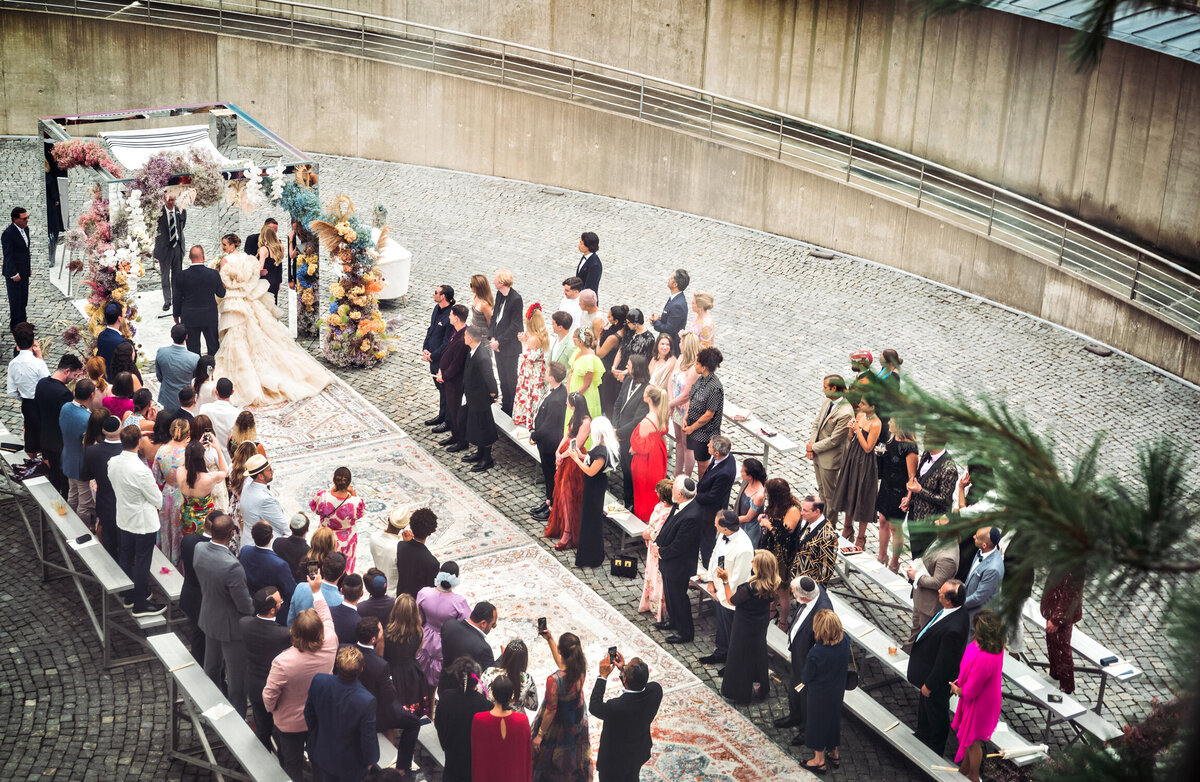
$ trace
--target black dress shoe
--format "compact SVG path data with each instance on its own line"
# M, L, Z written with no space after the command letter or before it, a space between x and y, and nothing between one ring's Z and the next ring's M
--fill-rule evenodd
M726 668L727 667L723 666L717 670L717 676L721 677L725 677Z
M451 435L437 442L439 446L448 446L452 445L457 442L455 436Z
M543 506L542 510L530 514L533 519L540 521L544 521L548 520L551 514L551 508L548 506Z
M800 726L800 721L792 715L788 714L783 717L778 718L773 721L774 726L779 729L784 729Z
M424 425L432 427L443 423L444 419L440 416L436 416L423 422Z
M537 505L533 506L529 509L529 514L534 514L539 513L548 507L544 502L539 502Z
M667 631L675 629L674 625L669 620L664 622L656 622L654 625L655 629L662 631Z
M172 305L169 303L164 303L164 304L161 310L165 312L170 311Z
M460 452L467 449L469 446L463 443L454 442L456 443L450 445L447 449L448 452L455 453Z
M470 469L471 472L482 472L487 470L494 466L494 461L489 458L488 459L476 462Z
M727 656L715 653L699 658L698 661L703 664L716 664L725 662Z
M482 455L478 449L477 449L461 457L462 462L474 462L479 461L482 457Z
M667 643L673 644L690 643L693 641L693 637L685 637L677 634L673 634L665 639Z
M433 434L440 434L445 433L450 431L450 426L444 422L439 424L432 429Z

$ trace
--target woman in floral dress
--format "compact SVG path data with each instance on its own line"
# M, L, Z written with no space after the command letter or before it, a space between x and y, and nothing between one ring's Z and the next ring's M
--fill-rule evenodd
M347 557L346 573L354 572L357 543L357 534L354 528L356 523L363 518L365 511L365 502L357 496L351 484L352 475L348 467L338 467L333 474L333 488L321 491L310 503L310 509L320 516L319 526L329 528L334 532L338 542L338 551Z
M205 463L205 444L194 440L186 446L183 465L175 470L175 481L181 494L180 517L180 526L183 537L202 529L208 513L216 508L213 498L214 487L218 484L222 485L226 476L224 471L209 472Z
M533 737L533 782L591 782L593 775L584 687L587 665L579 639L574 633L563 633L556 644L548 629L540 633L547 641L558 668L547 680L543 703L531 729Z
M663 593L662 577L659 568L659 555L655 540L669 514L673 507L672 498L672 480L663 477L655 487L659 502L651 514L647 527L642 534L647 547L647 556L645 566L645 581L638 609L639 613L651 612L657 622L666 621Z
M547 390L547 364L546 357L549 346L549 337L545 325L541 305L535 302L527 310L524 320L525 331L517 335L524 347L520 360L513 416L515 426L528 428L532 425L534 414Z
M184 465L184 453L190 437L189 425L184 419L175 419L170 426L171 440L160 447L154 460L153 473L163 495L163 503L159 513L160 517L160 547L169 560L174 564L179 562L183 533L180 520L182 498L176 479L179 468Z

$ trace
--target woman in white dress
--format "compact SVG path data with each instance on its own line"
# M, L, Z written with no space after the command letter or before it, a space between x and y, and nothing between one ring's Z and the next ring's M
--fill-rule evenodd
M300 400L316 395L332 381L331 375L290 337L285 326L278 319L279 311L273 304L267 280L261 276L262 260L237 251L236 244L225 258L220 273L227 292L219 306L219 334L221 345L216 355L217 377L229 377L234 387L234 400L241 406ZM222 245L231 244L236 237L226 236Z

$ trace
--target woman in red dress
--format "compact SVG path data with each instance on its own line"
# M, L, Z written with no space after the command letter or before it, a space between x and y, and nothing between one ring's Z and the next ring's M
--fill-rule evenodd
M514 692L514 685L505 674L492 679L490 691L494 706L490 711L478 713L474 716L471 733L472 779L493 782L528 782L532 775L532 746L529 720L525 713L511 710L510 705Z
M590 434L591 420L586 399L583 394L576 392L568 396L566 424L566 432L556 452L556 469L550 517L544 535L549 538L561 536L561 540L554 546L558 550L573 548L577 544L581 522L581 510L583 486L583 474L575 461L567 457L568 446L573 439L578 450L585 453L591 448Z
M635 428L630 437L631 471L634 496L634 514L643 521L648 521L658 501L655 485L666 476L668 456L664 438L667 433L668 413L668 402L665 391L653 384L644 389L644 399L647 403L649 412Z

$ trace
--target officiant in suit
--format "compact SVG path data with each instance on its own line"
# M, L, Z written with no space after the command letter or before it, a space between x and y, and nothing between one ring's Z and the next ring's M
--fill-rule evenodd
M512 286L514 280L511 271L502 269L497 272L493 281L496 289L496 293L492 316L489 326L490 348L494 352L501 397L501 409L511 418L517 382L518 365L523 346L517 336L523 332L524 307L522 297Z
M31 271L29 216L27 210L22 207L14 207L11 212L12 223L0 235L3 257L3 269L10 309L10 330L18 324L28 321L26 312Z
M664 630L672 629L676 632L665 639L669 643L690 643L694 637L694 627L688 591L689 580L696 575L701 536L712 529L712 522L704 523L700 516L700 507L694 501L696 494L696 482L688 476L677 476L672 490L675 507L665 521L656 540L659 553L664 595L669 621L655 624L657 629Z
M186 349L192 353L200 354L200 339L203 334L207 355L215 355L219 347L217 297L225 297L226 290L218 271L207 267L203 248L197 244L191 248L189 255L191 265L176 276L173 298L173 313L176 323L182 322L186 329Z
M495 465L491 456L491 447L498 437L491 407L497 396L496 380L492 368L491 353L488 346L481 344L485 336L484 329L472 325L465 329L465 343L469 351L463 374L463 393L466 407L460 413L467 442L475 447L474 451L462 457L464 462L474 462L471 472L483 472Z
M159 263L163 297L163 312L170 311L173 298L173 282L177 281L182 270L183 250L185 239L184 232L187 220L187 210L176 209L176 196L169 194L165 197L163 209L159 216L153 256Z

